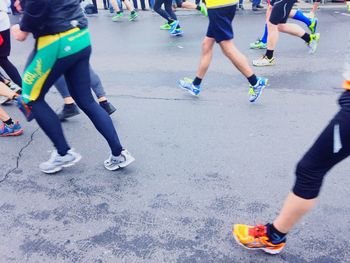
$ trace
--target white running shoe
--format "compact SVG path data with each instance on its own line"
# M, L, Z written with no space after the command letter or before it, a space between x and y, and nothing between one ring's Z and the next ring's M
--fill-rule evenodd
M135 159L126 149L124 149L119 156L115 156L111 155L110 156L104 163L104 165L107 170L114 171L125 167L129 165L136 160Z
M264 56L258 59L254 60L253 60L252 64L257 67L259 67L270 66L275 65L275 59L273 56L270 60L267 56L264 55Z
M40 167L39 165L41 171L47 174L50 174L55 173L61 171L64 167L68 167L72 166L81 160L82 156L74 151L73 149L70 149L65 156L62 156L58 154L56 150L53 151L49 160L40 164Z

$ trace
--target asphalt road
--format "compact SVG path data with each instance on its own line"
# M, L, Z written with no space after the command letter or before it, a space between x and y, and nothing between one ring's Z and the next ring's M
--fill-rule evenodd
M112 23L106 13L90 18L93 46L92 65L102 79L109 99L119 110L112 116L124 145L138 160L123 171L109 172L103 168L103 161L108 155L108 147L83 114L64 123L65 134L74 148L84 155L79 164L53 176L42 174L38 169L39 163L48 159L52 145L34 121L27 124L14 106L5 107L14 117L20 119L25 128L25 134L17 138L4 138L0 140L1 171L0 176L0 262L7 262L262 262L321 263L350 262L350 247L349 160L345 161L332 170L326 180L317 209L303 219L290 234L287 247L280 256L268 256L262 253L245 251L235 243L231 235L232 223L264 223L273 220L293 183L296 163L337 110L336 100L340 93L341 73L349 28L350 16L331 10L319 10L319 30L322 34L318 52L313 56L308 55L306 47L300 39L282 35L276 53L277 63L275 67L256 69L257 74L269 77L271 85L265 92L258 103L253 105L248 103L247 82L230 64L217 47L211 67L203 85L203 92L197 100L176 87L176 81L183 76L193 77L199 60L201 38L205 33L207 20L195 13L179 11L185 33L184 37L172 38L157 28L163 21L153 13L142 13L137 22ZM248 44L260 35L263 28L264 14L253 15L249 11L237 15L234 24L237 45L251 60L260 56L263 52L248 49ZM22 69L34 41L22 44L13 43L12 61ZM47 98L53 108L60 109L62 101L53 87Z

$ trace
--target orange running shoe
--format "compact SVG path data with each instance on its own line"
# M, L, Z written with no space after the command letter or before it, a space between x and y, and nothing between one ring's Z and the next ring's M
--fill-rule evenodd
M275 244L271 242L267 234L267 226L261 225L253 226L240 224L236 224L233 228L233 235L238 244L239 244L245 248L251 250L262 250L267 253L272 254L277 254L282 251L286 244L286 238L283 238L280 243Z

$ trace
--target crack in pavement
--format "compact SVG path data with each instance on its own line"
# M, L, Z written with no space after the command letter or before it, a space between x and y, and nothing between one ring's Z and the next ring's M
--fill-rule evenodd
M16 158L16 166L12 169L9 170L0 181L0 184L7 180L10 174L14 172L17 168L18 170L19 165L22 155L22 154L26 148L28 148L33 141L35 133L40 130L39 126L37 129L33 131L30 137L30 139L20 150Z
M180 98L170 98L152 97L147 97L132 95L113 95L109 94L109 97L118 97L131 98L138 99L153 100L157 100L174 101L195 101L194 98L194 96L190 98L186 99ZM201 99L197 101L205 102L210 100L205 100Z

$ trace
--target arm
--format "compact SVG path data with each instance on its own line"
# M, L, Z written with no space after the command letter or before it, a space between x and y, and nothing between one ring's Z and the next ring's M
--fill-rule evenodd
M20 27L21 31L30 32L37 30L40 27L45 23L44 19L45 20L49 6L49 1L47 0L25 0L23 5L22 7L23 13L23 17L20 23Z

